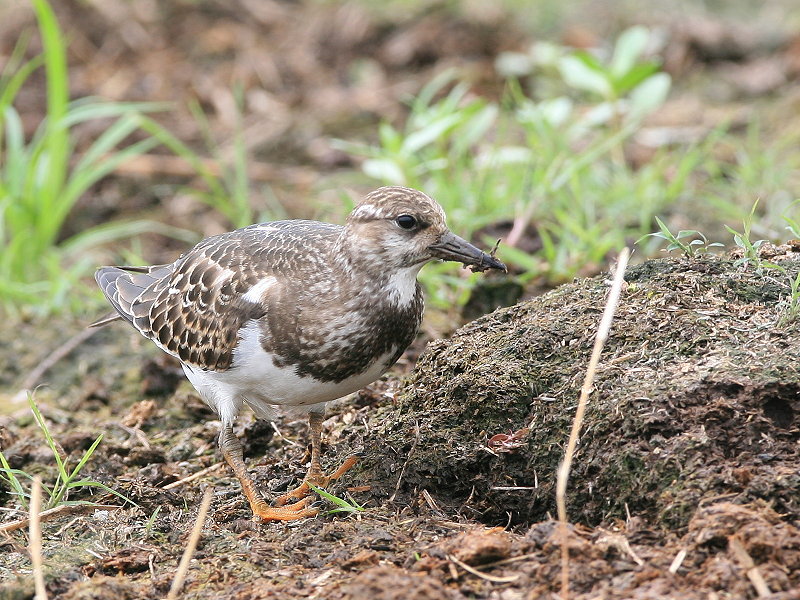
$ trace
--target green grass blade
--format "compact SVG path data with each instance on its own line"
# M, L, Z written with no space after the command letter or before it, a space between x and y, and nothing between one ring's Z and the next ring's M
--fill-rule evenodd
M67 113L67 106L69 99L66 51L61 31L51 5L45 0L32 0L42 38L47 85L47 132L45 145L47 157L46 193L42 201L51 208L58 203L58 194L65 180L69 161L69 143L67 130L63 127L62 120Z
M23 476L29 479L32 479L30 475L19 469L12 469L3 453L0 451L0 464L2 467L0 470L5 475L0 475L0 478L4 480L11 488L13 493L19 497L21 502L26 509L28 505L26 499L28 496L25 491L19 480L18 475Z
M43 64L43 57L37 56L23 64L14 74L0 82L0 110L12 105L20 89L31 74L34 71Z
M139 505L123 494L102 483L88 479L81 479L83 480L74 481L67 485L68 488L74 488L85 487L98 488L119 498L135 507ZM84 501L72 501L75 502L86 502Z
M57 464L59 473L58 477L62 481L67 479L67 473L65 465L61 457L56 443L51 434L44 418L33 398L33 396L29 391L28 396L29 405L34 416L35 421L43 433L48 446L52 453Z
M74 171L80 173L89 169L104 159L113 149L138 128L139 122L137 113L126 113L118 119L97 138L75 164Z
M60 244L59 248L66 254L76 254L91 248L114 242L123 239L135 237L147 233L155 233L191 244L198 243L198 235L194 232L167 225L156 221L138 220L136 221L120 221L99 225L83 231L69 238Z
M349 512L361 512L366 510L355 502L351 503L330 493L323 489L310 483L308 483L309 488L311 489L321 497L335 504L341 508L335 510L330 512L340 512L344 511Z
M120 165L134 157L144 154L158 144L157 139L147 138L131 145L107 157L103 160L90 165L84 165L83 169L74 171L62 195L63 201L58 210L59 227L81 195L92 185L115 170Z
M69 128L81 123L101 119L116 119L129 115L165 111L172 108L171 103L141 102L110 102L87 97L69 103L69 109L62 122L63 126Z
M5 125L5 167L0 166L2 174L4 197L9 197L9 202L12 198L19 199L22 193L25 179L24 175L27 170L26 165L29 163L24 143L23 125L18 113L13 107L7 107L3 112L3 121ZM20 228L22 223L28 220L28 216L15 215L10 209L15 207L10 205L2 212L7 215L4 219L12 230ZM22 204L16 204L17 209L22 208Z
M69 485L69 483L80 471L85 465L91 457L97 447L102 440L104 436L103 434L100 434L92 444L85 452L73 470L70 474L68 480L65 481L65 484Z
M186 160L191 165L213 193L221 197L225 194L224 188L217 178L209 170L197 154L175 136L155 121L147 117L142 117L141 122L141 128L155 138L172 152L178 156Z

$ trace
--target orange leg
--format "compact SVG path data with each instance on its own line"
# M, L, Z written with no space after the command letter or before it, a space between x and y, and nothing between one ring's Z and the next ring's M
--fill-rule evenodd
M310 483L320 488L324 488L347 472L358 460L357 456L349 456L338 469L329 475L323 474L320 462L321 433L323 418L323 414L319 412L310 412L309 417L309 425L311 432L312 447L310 468L303 482L296 488L282 495L275 500L274 504L279 507L289 508L307 500L311 490L307 484ZM300 502L286 506L290 500L300 500Z
M315 509L310 507L311 499L307 498L286 506L278 507L269 507L259 494L252 479L248 473L243 458L243 453L241 443L234 433L230 425L224 427L220 435L219 444L224 457L233 470L241 485L244 493L249 502L255 518L265 521L280 520L295 520L314 516L319 512Z

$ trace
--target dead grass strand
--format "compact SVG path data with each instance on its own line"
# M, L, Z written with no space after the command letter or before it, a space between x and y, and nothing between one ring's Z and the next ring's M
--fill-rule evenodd
M35 589L35 593L34 600L47 600L47 595L45 586L43 570L42 541L40 514L42 499L42 485L40 476L36 476L33 481L30 502L29 537L29 551L32 564Z
M558 470L557 479L556 496L561 535L561 595L564 600L569 599L569 555L567 539L568 535L566 504L566 493L569 474L589 395L592 391L595 377L601 353L609 334L610 328L619 302L630 250L626 247L619 254L611 288L608 295L605 308L596 334L595 341L585 376L564 459Z
M495 583L510 583L516 581L520 576L519 574L511 576L500 577L491 575L481 572L453 556L448 554L447 559L460 567L467 572L480 578Z
M738 537L732 535L729 539L729 546L733 554L744 569L746 569L746 575L755 589L759 598L765 598L772 595L771 591L758 568Z
M117 505L95 504L82 504L78 505L62 505L42 512L38 512L38 519L40 523L51 520L60 516L82 513L93 510L116 510L123 507ZM27 527L30 523L30 518L26 518L8 523L0 527L0 533L5 534Z
M210 505L212 497L212 492L209 487L204 493L194 526L179 564L176 573L175 578L168 594L167 600L175 600L183 586L189 568L190 562L196 549Z
M166 490L173 489L182 485L189 483L206 475L217 469L225 464L224 462L219 462L212 465L183 478L164 486L162 489Z

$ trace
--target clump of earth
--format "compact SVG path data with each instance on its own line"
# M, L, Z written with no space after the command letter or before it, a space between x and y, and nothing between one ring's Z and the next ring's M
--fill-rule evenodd
M609 282L603 275L581 280L468 323L449 338L430 343L409 377L385 379L333 408L325 424L326 458L330 467L355 450L364 457L330 492L366 508L361 512L327 514L294 523L252 523L247 503L214 448L217 423L169 363L123 328L101 331L53 369L51 378L62 383L36 396L72 465L100 431L106 436L85 468L87 475L125 494L136 506L83 489L72 498L122 505L119 509L84 509L44 523L47 591L59 599L158 598L166 596L206 487L214 490L212 506L183 594L184 598L503 599L547 597L559 591L562 536L554 520L555 472L561 461ZM601 359L570 479L568 497L571 598L797 598L800 587L800 321L790 285L800 270L795 252L789 246L774 248L768 259L782 269L725 257L665 258L630 268L612 331ZM283 419L274 426L250 419L239 426L249 463L267 497L274 497L303 477L304 424ZM24 405L2 418L3 451L14 467L53 478L53 463ZM32 597L24 527L0 539L5 558L0 574L0 598ZM6 489L0 499L5 524L21 517Z

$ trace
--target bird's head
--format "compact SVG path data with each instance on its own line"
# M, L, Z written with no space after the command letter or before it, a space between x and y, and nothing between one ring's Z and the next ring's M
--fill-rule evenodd
M366 195L348 217L345 232L361 263L384 271L414 268L418 269L427 262L437 259L455 261L472 266L474 270L496 269L506 271L504 264L453 233L447 228L444 212L440 205L424 193L410 188L395 186L380 188Z

